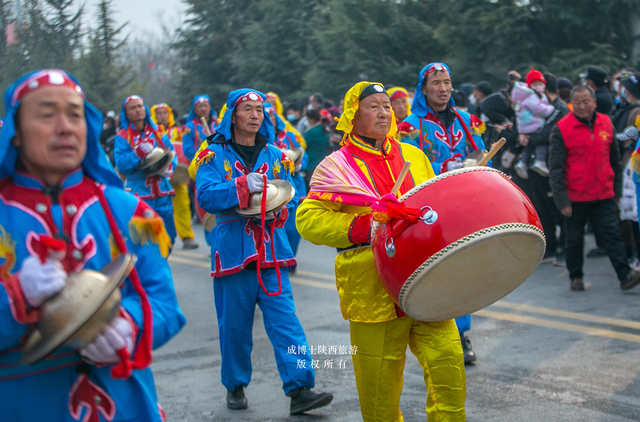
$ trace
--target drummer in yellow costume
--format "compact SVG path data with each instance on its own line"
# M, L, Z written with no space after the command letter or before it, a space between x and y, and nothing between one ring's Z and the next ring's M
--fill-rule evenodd
M186 184L176 186L172 184L175 192L173 199L173 205L174 219L177 233L183 242L183 249L195 249L200 246L194 240L194 233L192 229L191 220L190 200ZM182 148L182 134L180 130L176 125L172 109L167 103L160 103L151 107L150 112L152 120L158 127L158 135L167 134L174 146L178 145Z
M407 343L422 367L428 392L426 410L430 422L465 421L465 378L463 356L457 328L453 320L429 323L418 321L404 315L384 289L378 277L370 244L371 207L398 200L390 193L405 161L412 162L410 172L401 185L397 197L435 175L427 157L416 147L395 141L396 123L388 96L380 84L361 81L347 92L344 102L345 110L336 128L346 133L342 143L343 147L322 161L311 179L309 196L298 206L297 227L303 237L311 242L338 248L336 263L336 276L342 314L350 323L351 342L357 349L353 362L363 421L404 421L399 407ZM375 195L367 204L367 189Z

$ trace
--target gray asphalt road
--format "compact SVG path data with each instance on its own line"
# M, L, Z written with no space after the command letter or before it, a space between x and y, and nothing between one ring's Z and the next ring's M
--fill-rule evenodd
M587 292L570 292L566 268L544 264L520 287L500 302L472 316L472 329L468 334L478 355L477 364L467 367L467 420L472 421L596 421L616 422L640 420L640 288L624 293L620 291L615 274L607 258L587 259L585 268ZM179 245L170 260L180 304L188 320L186 328L167 345L157 352L153 366L160 401L170 421L361 421L352 365L348 355L316 356L320 361L320 369L316 370L316 390L333 391L335 398L331 405L305 416L288 417L289 399L284 396L277 371L272 347L265 333L261 313L257 309L254 328L253 379L246 391L250 408L244 411L228 411L225 402L226 391L220 382L220 354L211 280L208 275L208 250L203 247L193 252L183 252ZM299 253L299 271L292 281L298 316L305 330L310 345L340 346L349 344L348 323L341 318L333 276L335 251L325 247L318 247L302 241ZM426 394L421 367L408 350L401 406L406 422L426 420L425 407ZM334 358L333 368L324 368L324 360ZM202 246L201 226L195 226ZM341 359L345 361L344 369L337 366ZM588 237L587 248L593 245L592 239Z

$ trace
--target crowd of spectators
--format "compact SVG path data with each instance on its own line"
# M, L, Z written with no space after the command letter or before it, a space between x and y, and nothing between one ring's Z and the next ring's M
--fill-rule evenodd
M584 289L582 276L584 230L591 231L596 235L597 248L590 250L586 257L609 256L623 287L628 287L630 271L640 269L639 253L640 245L636 197L631 158L636 146L640 121L640 73L634 68L622 69L611 76L600 66L588 66L577 81L532 69L524 76L515 71L508 72L506 86L495 89L490 82L463 83L451 94L457 107L481 118L487 126L483 138L488 149L502 137L508 141L492 161L493 165L511 176L513 181L530 197L540 217L547 241L547 249L543 261L559 266L568 265L574 291ZM334 118L342 114L342 102L337 104L316 93L308 97L285 105L286 117L306 139L309 162L306 173L307 184L318 162L338 147L343 134L336 130ZM399 122L409 112L414 91L400 88L407 95L408 107L395 115ZM575 123L575 130L562 132L568 121Z

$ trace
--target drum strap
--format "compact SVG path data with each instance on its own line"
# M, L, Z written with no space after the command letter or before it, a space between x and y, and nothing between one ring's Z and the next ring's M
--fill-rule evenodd
M371 247L371 243L366 242L366 243L355 244L350 246L346 248L336 248L337 252L340 253L346 252L352 250L360 249L364 248Z

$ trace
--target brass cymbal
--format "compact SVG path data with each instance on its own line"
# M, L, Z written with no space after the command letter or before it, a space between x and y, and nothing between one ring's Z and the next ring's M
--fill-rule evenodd
M90 270L86 269L68 276L63 290L45 302L39 310L39 321L36 329L29 338L20 359L20 364L26 365L37 363L55 350L64 345L78 348L91 341L118 315L120 307L121 297L119 286L124 281L135 265L136 257L130 254L122 254L99 271Z

